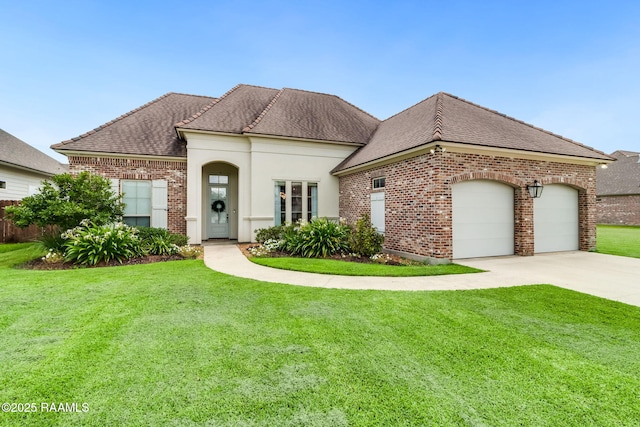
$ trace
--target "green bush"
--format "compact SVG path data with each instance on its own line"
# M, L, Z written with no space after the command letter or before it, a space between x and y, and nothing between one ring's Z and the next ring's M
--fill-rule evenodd
M116 260L121 263L125 260L143 255L144 251L137 235L137 230L122 223L102 225L95 225L84 219L80 225L63 233L63 237L66 241L64 245L65 253L65 260L84 265L95 265L103 261L108 262L112 260Z
M138 237L143 247L147 253L154 255L169 255L177 253L177 247L188 245L188 237L184 235L172 233L163 228L147 227L138 226Z
M60 252L64 252L64 245L66 240L64 239L59 231L55 231L50 233L44 234L39 240L41 246L47 251Z
M279 241L285 239L285 235L289 234L295 230L300 224L285 223L280 225L255 230L256 234L256 241L259 243L263 243L269 240L274 240Z
M179 248L176 244L170 243L169 239L166 239L159 236L153 236L142 245L146 253L153 255L172 255L177 253Z
M384 236L378 232L371 224L370 218L368 214L363 214L357 221L350 237L350 247L352 252L362 256L370 257L380 252L384 241Z
M121 200L121 196L114 193L111 188L111 182L104 177L86 172L82 172L76 175L66 173L52 176L50 181L44 181L36 194L23 198L18 206L5 207L6 216L19 227L26 227L33 224L43 227L50 225L57 225L62 230L67 230L79 225L82 220L90 218L92 223L101 225L113 222L123 215L124 206Z
M314 219L310 222L302 224L291 232L287 232L285 236L285 248L294 255L299 255L305 257L327 257L339 253L349 252L349 240L350 230L348 226L334 221L330 221L326 218Z

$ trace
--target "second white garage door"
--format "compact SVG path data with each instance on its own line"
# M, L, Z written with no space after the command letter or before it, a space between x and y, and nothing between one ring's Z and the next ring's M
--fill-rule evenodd
M498 182L485 180L477 180L453 184L452 191L453 258L464 258L509 255L514 254L514 191L512 187Z
M578 201L578 191L566 185L552 184L544 186L541 197L534 200L534 249L535 253L547 252L579 250Z

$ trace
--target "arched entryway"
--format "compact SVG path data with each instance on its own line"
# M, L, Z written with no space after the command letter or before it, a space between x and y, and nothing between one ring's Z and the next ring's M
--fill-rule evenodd
M203 220L202 231L203 240L212 239L238 239L238 168L230 164L222 162L213 162L203 166L202 171L202 203L203 209L202 216Z

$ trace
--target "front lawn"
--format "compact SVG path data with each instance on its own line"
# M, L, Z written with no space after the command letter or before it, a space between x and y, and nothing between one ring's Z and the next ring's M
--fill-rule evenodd
M265 266L282 269L315 273L351 276L372 276L395 277L424 276L473 273L483 271L475 268L454 264L432 265L405 265L399 266L382 264L350 262L332 259L310 258L280 257L250 257L251 262Z
M640 258L640 226L627 226L605 225L597 225L597 252L608 254Z
M546 285L466 291L409 292L321 289L274 284L229 276L207 269L201 261L179 261L145 265L59 271L33 271L8 268L37 255L32 245L0 246L0 402L35 405L36 413L0 412L0 425L48 426L158 425L265 426L530 425L565 426L636 425L640 417L640 308ZM76 403L79 413L43 412L43 404Z

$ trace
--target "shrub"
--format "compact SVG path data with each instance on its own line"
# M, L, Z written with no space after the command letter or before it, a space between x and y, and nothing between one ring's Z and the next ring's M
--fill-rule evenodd
M201 248L197 246L183 245L178 248L178 254L179 254L185 258L192 259L194 259L198 257L202 254L202 250Z
M357 221L350 237L350 247L352 252L362 256L370 257L380 252L384 241L384 236L378 232L371 224L369 215L363 214Z
M301 224L295 233L288 233L285 237L285 245L287 250L293 254L305 257L327 257L337 253L348 252L349 248L349 240L350 230L347 226L337 222L330 221L326 218L313 219L311 222Z
M256 241L259 243L263 243L269 240L274 240L279 241L284 239L286 235L290 233L296 229L299 224L286 223L279 225L255 230L256 234Z
M65 260L84 265L95 265L103 261L108 262L112 260L122 261L143 255L143 251L140 241L137 236L137 230L122 223L103 225L94 225L87 220L83 220L79 226L69 230L62 235L66 240L65 245Z
M138 237L143 247L147 253L154 255L169 255L177 253L179 247L184 246L188 244L188 237L180 234L172 233L163 228L147 227L139 226L138 228Z
M49 233L42 236L39 240L41 246L47 251L64 252L64 248L65 240L59 231Z
M257 257L266 256L277 250L281 249L285 242L284 240L270 239L258 246L249 248L248 251L250 254Z
M47 253L42 259L45 263L49 264L53 264L63 262L65 257L64 258L64 253L54 249L50 249Z
M159 236L154 236L142 244L144 249L148 254L155 255L172 255L177 253L179 248L176 244L170 243L169 239L166 239Z

